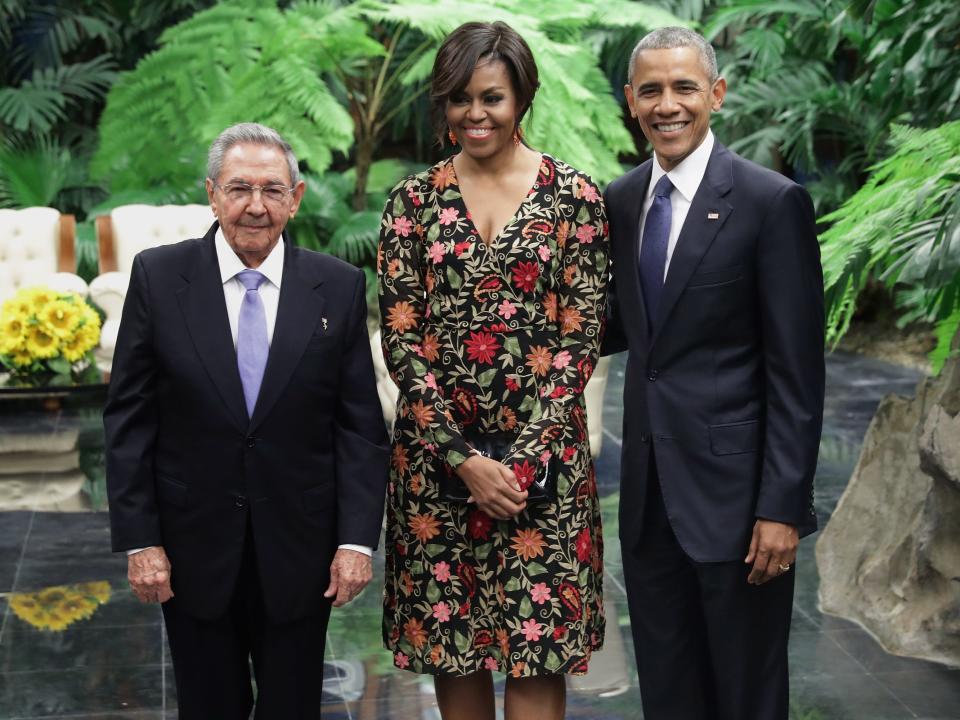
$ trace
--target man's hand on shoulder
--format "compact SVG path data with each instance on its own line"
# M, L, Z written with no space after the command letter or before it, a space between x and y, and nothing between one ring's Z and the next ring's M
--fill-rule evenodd
M329 598L334 597L333 607L341 607L354 599L369 582L372 578L372 558L362 552L341 547L337 551L331 564L330 573L330 585L323 595Z
M156 545L128 555L128 581L134 593L141 602L148 603L163 603L174 596L171 585L171 566L163 547Z
M790 570L795 562L799 538L798 530L795 526L770 520L758 519L755 524L748 554L744 562L753 566L747 580L750 584L759 585L769 581Z

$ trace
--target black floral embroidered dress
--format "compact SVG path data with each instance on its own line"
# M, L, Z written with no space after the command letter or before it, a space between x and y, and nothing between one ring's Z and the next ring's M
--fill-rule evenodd
M601 647L603 634L601 522L582 391L597 361L608 270L607 226L601 195L588 177L544 154L537 180L510 223L487 246L474 226L459 191L452 159L399 183L390 196L383 216L378 264L384 352L391 374L401 390L394 432L387 516L383 638L398 667L422 673L468 674L485 668L521 677L549 673L584 673L592 651ZM558 503L534 505L510 521L495 521L474 506L439 501L435 481L445 462L456 468L471 452L460 433L466 427L520 433L505 462L523 483L531 482L536 465L557 454Z

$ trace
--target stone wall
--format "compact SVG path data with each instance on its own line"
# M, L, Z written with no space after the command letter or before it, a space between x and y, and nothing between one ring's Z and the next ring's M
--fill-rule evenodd
M869 427L857 466L845 491L816 545L816 555L820 578L820 604L822 611L856 621L873 634L888 652L960 666L960 357L952 358L938 377L922 380L913 399L889 395L881 403ZM953 347L960 346L959 333Z

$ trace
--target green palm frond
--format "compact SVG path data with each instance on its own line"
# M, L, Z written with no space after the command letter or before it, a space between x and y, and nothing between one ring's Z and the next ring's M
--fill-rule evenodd
M197 14L163 33L160 49L145 58L113 86L100 126L101 145L94 162L94 172L120 187L162 185L187 187L198 175L206 147L225 126L240 121L258 121L281 129L298 156L316 172L328 168L336 152L347 152L353 140L353 122L322 77L341 62L372 52L362 24L353 20L347 12L324 3L304 3L285 12L250 0L232 0Z
M371 251L375 252L378 240L381 220L381 210L368 210L353 213L342 223L336 229L329 240L327 251L357 265L361 265L371 256Z
M957 356L960 350L952 347L960 330L960 307L951 315L937 323L935 327L935 334L937 342L935 349L930 353L931 369L934 374L939 373L948 359Z
M101 56L89 61L55 67L35 69L30 77L15 87L0 88L0 123L22 133L44 133L50 130L54 124L66 118L69 112L79 101L97 99L105 93L116 77L111 59L107 56Z
M0 48L10 48L5 73L14 81L22 79L38 68L51 68L68 64L67 55L92 41L109 51L119 43L118 20L93 2L71 4L61 3L26 3L15 0L6 0L0 10L0 26L7 25L0 33Z
M86 208L102 196L102 188L88 181L86 169L86 159L49 137L42 137L32 142L7 141L0 149L0 207L10 207L51 206L70 210Z
M833 224L820 238L828 312L828 338L835 342L847 330L855 308L856 297L871 277L879 278L890 287L904 287L911 290L900 304L928 321L940 321L953 315L960 306L960 122L955 121L930 130L896 126L892 130L893 155L875 166L867 183L838 210L825 216L821 221Z
M36 145L23 147L12 145L0 149L0 207L12 207L49 206L54 198L66 185L70 160L70 152L49 139L42 139Z

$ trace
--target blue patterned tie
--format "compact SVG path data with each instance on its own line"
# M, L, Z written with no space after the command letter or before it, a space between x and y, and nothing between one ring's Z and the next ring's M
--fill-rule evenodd
M259 294L259 287L267 278L256 270L244 270L235 275L246 290L240 309L237 339L237 362L244 393L248 416L252 416L265 370L269 348L265 312L262 300Z
M674 188L668 176L664 174L654 187L654 198L645 220L639 258L639 267L642 291L650 330L652 333L656 311L664 281L667 253L672 217L670 194Z

